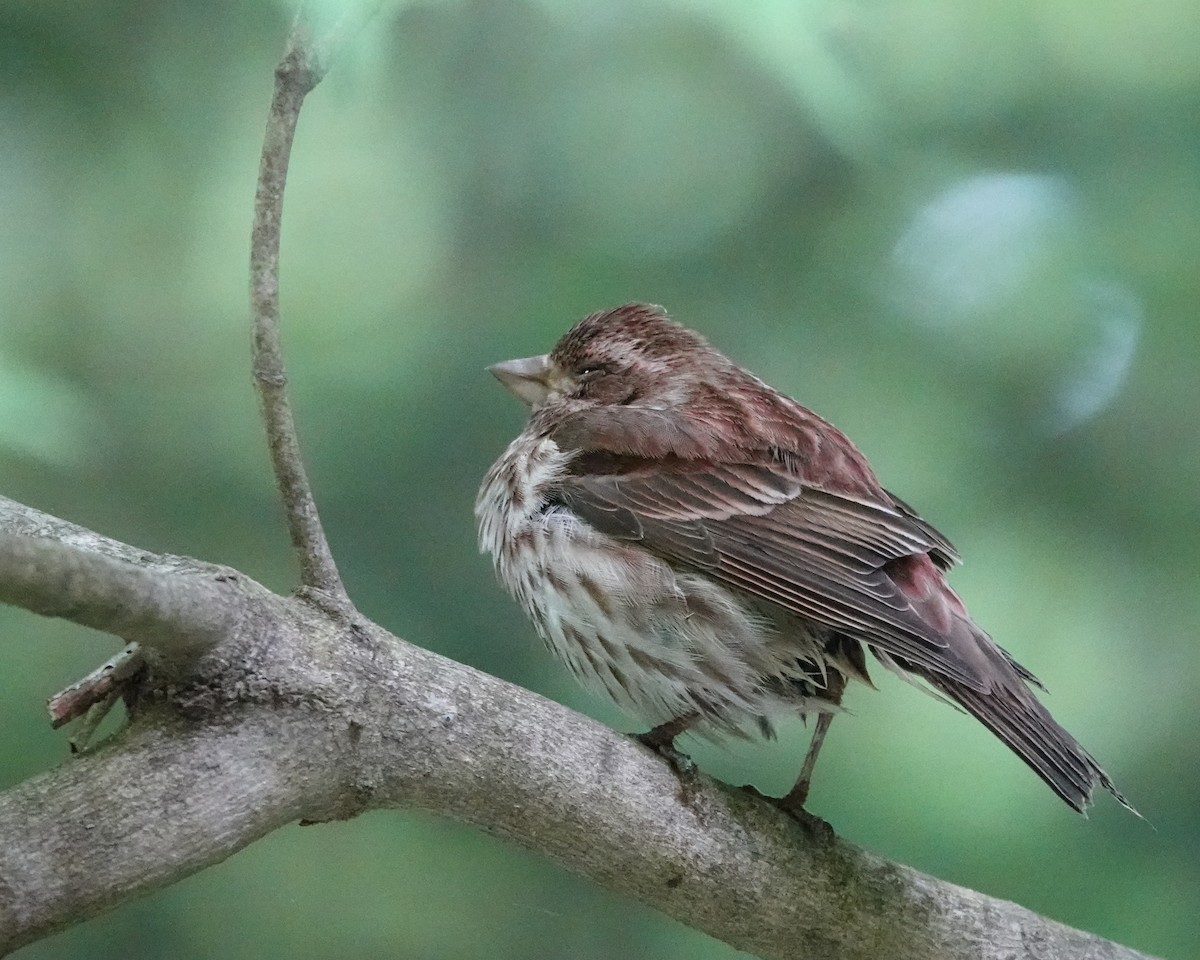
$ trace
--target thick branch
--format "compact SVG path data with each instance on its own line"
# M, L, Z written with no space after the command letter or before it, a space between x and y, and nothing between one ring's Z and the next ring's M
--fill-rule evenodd
M322 754L316 751L297 752L280 749L290 736L303 736L300 719L258 711L252 721L235 726L141 725L116 747L89 753L0 795L0 955L139 895L163 887L225 858L243 846L304 814L306 801L320 802L319 789L332 780L321 766ZM311 766L310 795L296 785Z
M222 581L235 574L217 567L201 572L194 568L173 569L162 564L146 565L109 557L58 542L0 531L0 601L46 616L60 617L134 642L191 655L216 644L237 625L238 609L228 604Z
M10 949L214 863L288 821L344 817L377 807L418 807L484 827L737 947L766 958L802 956L843 960L994 960L1015 955L1073 960L1132 960L1138 953L872 856L844 842L816 845L796 823L765 803L702 778L690 804L680 803L677 778L659 758L622 736L541 697L398 640L372 624L333 616L301 601L268 596L251 580L229 582L225 605L260 612L172 687L148 691L149 709L116 744L0 794L0 947Z
M116 559L126 560L133 563L143 563L159 559L156 555L105 536L83 527L0 495L0 531L31 537L54 540L65 546L71 546Z

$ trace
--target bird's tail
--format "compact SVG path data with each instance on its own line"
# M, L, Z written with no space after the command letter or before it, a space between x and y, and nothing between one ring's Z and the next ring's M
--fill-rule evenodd
M1069 805L1083 814L1098 783L1124 806L1139 817L1138 812L1118 790L1109 776L1089 753L1055 720L1026 683L1038 681L969 619L963 618L956 625L956 632L968 629L973 636L960 638L976 647L978 658L970 658L985 669L978 671L985 682L978 689L931 671L917 671L930 684L973 715L1009 747Z

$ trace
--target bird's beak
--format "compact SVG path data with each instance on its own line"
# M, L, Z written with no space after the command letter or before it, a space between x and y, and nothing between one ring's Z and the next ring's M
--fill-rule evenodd
M542 355L517 359L497 363L487 368L506 388L531 407L536 407L545 401L553 387L552 381L557 368L551 363L548 353Z

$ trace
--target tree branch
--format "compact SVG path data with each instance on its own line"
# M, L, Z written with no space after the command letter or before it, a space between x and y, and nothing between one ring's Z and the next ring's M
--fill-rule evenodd
M328 48L319 52L313 47L311 16L307 5L302 5L292 28L285 54L275 72L275 85L266 125L255 197L250 256L253 375L266 432L273 469L284 506L291 539L299 561L302 584L344 600L345 589L324 532L300 453L299 441L287 393L287 378L281 343L279 297L279 257L284 190L296 126L304 97L322 80L328 60Z
M114 559L126 560L132 563L145 563L158 559L156 555L102 535L83 527L0 495L0 531L22 536L53 540L65 546L71 546Z
M304 776L305 758L285 752L285 779L275 761L282 742L304 732L293 717L279 717L262 710L250 721L231 728L176 722L159 726L142 723L116 746L110 745L28 781L0 796L0 955L135 897L169 884L216 862L304 813L303 794L291 778ZM331 779L318 774L310 779L314 790Z
M87 715L88 719L70 742L74 753L85 748L100 722L115 703L122 691L146 666L145 658L137 642L131 642L90 673L48 699L47 706L52 728L57 728L81 716Z
M218 861L287 822L341 818L379 807L421 808L483 827L764 959L804 956L848 960L998 960L1016 955L1073 960L1133 960L1144 955L868 854L841 840L816 844L800 826L766 803L702 776L690 804L680 802L678 779L660 759L624 736L527 691L405 643L373 624L331 615L299 600L276 597L246 578L231 582L223 604L242 611L240 626L184 677L144 693L147 704L116 743L0 794L0 948L8 950Z
M238 576L235 571L192 563L168 564L156 558L152 564L138 564L45 539L16 535L0 531L0 601L46 616L58 617L133 641L190 656L210 647L229 634L237 613L227 605L223 582Z

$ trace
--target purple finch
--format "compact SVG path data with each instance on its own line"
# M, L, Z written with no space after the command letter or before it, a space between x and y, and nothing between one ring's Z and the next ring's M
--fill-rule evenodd
M981 721L1075 810L1083 812L1097 782L1127 806L1102 767L1051 716L1029 688L1038 680L974 623L943 574L959 558L949 541L880 483L859 450L834 426L733 363L694 332L673 322L657 307L635 303L584 317L545 355L499 363L490 370L532 410L527 425L487 473L476 503L481 549L491 554L501 581L527 612L545 643L576 677L653 726L647 741L665 749L685 730L714 737L772 733L772 720L783 715L816 715L813 739L796 784L781 803L800 813L818 751L848 679L869 683L864 646L884 667L913 682L922 681Z

